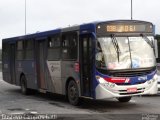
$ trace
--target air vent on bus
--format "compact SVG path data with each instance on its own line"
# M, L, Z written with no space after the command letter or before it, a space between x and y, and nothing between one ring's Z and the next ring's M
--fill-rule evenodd
M130 83L114 83L117 85L125 86L126 85L133 85ZM137 85L138 84L142 84L146 82L147 81L141 81L133 83Z

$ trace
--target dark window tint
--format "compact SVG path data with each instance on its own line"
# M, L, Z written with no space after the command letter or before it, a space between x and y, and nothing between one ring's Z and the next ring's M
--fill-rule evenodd
M25 59L28 60L32 60L34 57L34 40L26 40L25 43Z
M54 35L56 36L49 37L48 42L48 57L47 55L48 60L59 60L60 59L61 47L60 48L61 44L60 37L59 35Z
M48 60L56 60L60 59L60 48L54 48L50 49L49 47L48 52Z
M23 50L23 41L18 41L17 44L17 50Z
M60 47L60 37L58 36L54 36L56 37L50 37L49 40L48 45L50 48L59 47Z
M2 55L4 60L8 60L9 56L9 44L5 43L3 43L2 48Z
M73 32L69 33L64 33L62 36L62 57L64 60L77 59L77 48L78 44L77 46L78 42L78 37L77 32Z
M16 51L17 49L16 54L16 59L19 60L23 60L24 58L24 42L22 41L17 41L16 46Z
M23 53L25 52L21 51L17 51L16 59L19 60L23 60Z
M32 60L33 58L33 50L28 50L26 51L25 52L25 59L28 60Z
M29 50L33 49L34 45L34 41L32 40L28 40L26 41L25 42L25 47L28 51Z

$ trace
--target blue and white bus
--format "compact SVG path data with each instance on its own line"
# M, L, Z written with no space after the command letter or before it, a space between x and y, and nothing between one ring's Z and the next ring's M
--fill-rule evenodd
M117 20L113 21L107 21L90 23L86 24L43 32L27 35L11 38L3 39L3 80L13 85L21 86L21 90L23 94L28 94L33 89L42 92L49 92L59 94L66 95L71 104L76 105L80 102L80 98L84 97L94 99L104 100L110 98L116 98L121 102L126 102L130 101L131 97L136 95L155 94L157 93L157 86L156 63L154 47L154 27L152 23L144 21L132 20Z

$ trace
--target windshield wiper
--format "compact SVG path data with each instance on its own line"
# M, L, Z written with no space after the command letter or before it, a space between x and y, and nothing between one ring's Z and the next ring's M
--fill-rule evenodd
M129 37L127 37L128 41L129 50L130 52L129 51L130 55L131 67L132 69L133 67L133 63L132 59L131 48L130 44Z
M150 41L148 37L144 34L141 34L141 35L144 39L150 46L152 48L153 48L154 55L156 56L154 43Z
M117 53L118 62L119 62L119 58L120 50L117 40L114 34L112 34L111 37L112 38L112 42Z
M143 37L141 38L145 38L143 39L149 44L151 48L154 48L154 46L153 42L150 41L148 37L144 34L139 34Z

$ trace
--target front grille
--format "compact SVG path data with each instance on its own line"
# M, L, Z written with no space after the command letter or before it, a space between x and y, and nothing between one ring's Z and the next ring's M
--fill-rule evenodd
M143 76L151 73L153 71L149 70L145 70L147 71L132 71L122 72L118 72L113 74L114 77L130 77L139 76Z
M117 85L122 85L120 86L124 85L122 86L129 85L133 85L130 83L114 83ZM146 82L147 81L140 81L138 82L133 83L135 84L142 84Z
M112 77L128 77L143 76L149 74L156 70L156 67L152 67L152 68L139 69L135 69L121 70L111 70L97 69L100 73L108 75Z

